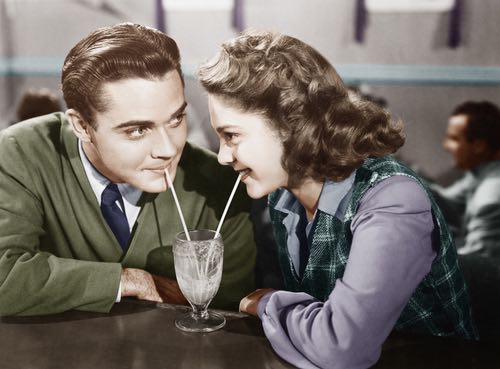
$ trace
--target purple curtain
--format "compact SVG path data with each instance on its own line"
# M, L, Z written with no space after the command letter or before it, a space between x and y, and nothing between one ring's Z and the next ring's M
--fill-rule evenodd
M355 38L356 42L361 43L364 41L365 30L367 21L367 13L365 4L365 0L356 0L355 19Z
M448 47L455 48L459 46L461 41L461 28L463 8L463 0L455 0L455 3L450 13L449 29L448 36ZM364 41L365 35L365 31L367 24L367 12L365 2L364 0L356 0L355 19L355 38L356 42L361 43Z
M156 20L156 28L161 31L165 33L167 33L166 32L165 11L163 5L164 0L155 0Z
M450 13L449 27L448 38L448 46L451 48L456 48L460 46L461 38L461 28L462 18L463 4L463 0L455 0L455 4Z
M243 17L243 0L234 0L233 12L232 17L232 25L238 32L242 32L245 27Z

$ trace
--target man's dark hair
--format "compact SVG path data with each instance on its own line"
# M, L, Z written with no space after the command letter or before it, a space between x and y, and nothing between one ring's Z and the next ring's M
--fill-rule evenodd
M451 116L462 115L467 115L467 125L465 131L465 135L468 141L479 139L486 141L492 151L496 151L500 150L500 109L493 103L486 101L482 101L478 102L474 101L466 101L455 108L451 114Z
M162 78L167 72L176 70L182 79L179 50L175 41L163 33L153 28L131 23L123 23L117 25L98 29L79 42L71 49L64 62L62 73L62 87L64 99L68 108L75 109L87 123L94 125L94 112L105 112L108 107L103 91L103 84L129 78L141 78L151 80Z

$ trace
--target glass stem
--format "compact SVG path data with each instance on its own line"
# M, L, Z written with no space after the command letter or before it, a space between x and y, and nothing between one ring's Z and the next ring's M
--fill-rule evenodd
M198 320L201 319L207 319L208 317L207 305L194 305L193 303L192 308L192 314L193 318Z

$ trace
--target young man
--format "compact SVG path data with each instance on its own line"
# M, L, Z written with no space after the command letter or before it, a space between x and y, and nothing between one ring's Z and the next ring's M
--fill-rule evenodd
M235 179L233 172L218 165L215 156L186 142L185 100L179 53L176 43L163 33L140 25L122 24L96 30L76 45L67 56L62 70L62 89L68 109L66 114L55 113L14 125L0 134L0 315L50 314L71 309L106 312L124 296L133 296L139 299L177 303L185 302L175 280L171 245L174 237L182 228L173 199L165 180L165 169L170 173L189 229L216 228ZM234 199L221 232L225 244L224 267L221 286L212 307L235 308L240 299L254 287L253 273L255 250L249 214L250 203L246 196L239 194Z
M467 171L465 176L447 188L434 185L430 186L449 224L454 231L459 254L474 254L500 258L500 111L497 106L489 102L479 102L467 101L456 107L449 118L447 130L443 146L453 157L456 167Z

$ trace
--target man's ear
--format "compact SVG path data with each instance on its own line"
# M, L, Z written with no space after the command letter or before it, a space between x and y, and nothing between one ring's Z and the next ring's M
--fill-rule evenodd
M475 139L474 141L473 139L472 152L474 153L475 157L479 159L481 161L479 162L487 161L491 160L494 155L494 153L491 149L488 143L485 139Z
M473 149L476 154L480 154L485 153L489 151L489 147L487 141L483 139L474 139L473 142L473 146L472 144Z
M66 116L71 125L73 131L78 138L83 142L91 142L91 136L89 130L91 129L90 124L85 121L82 117L79 112L73 109L68 109L65 113Z

